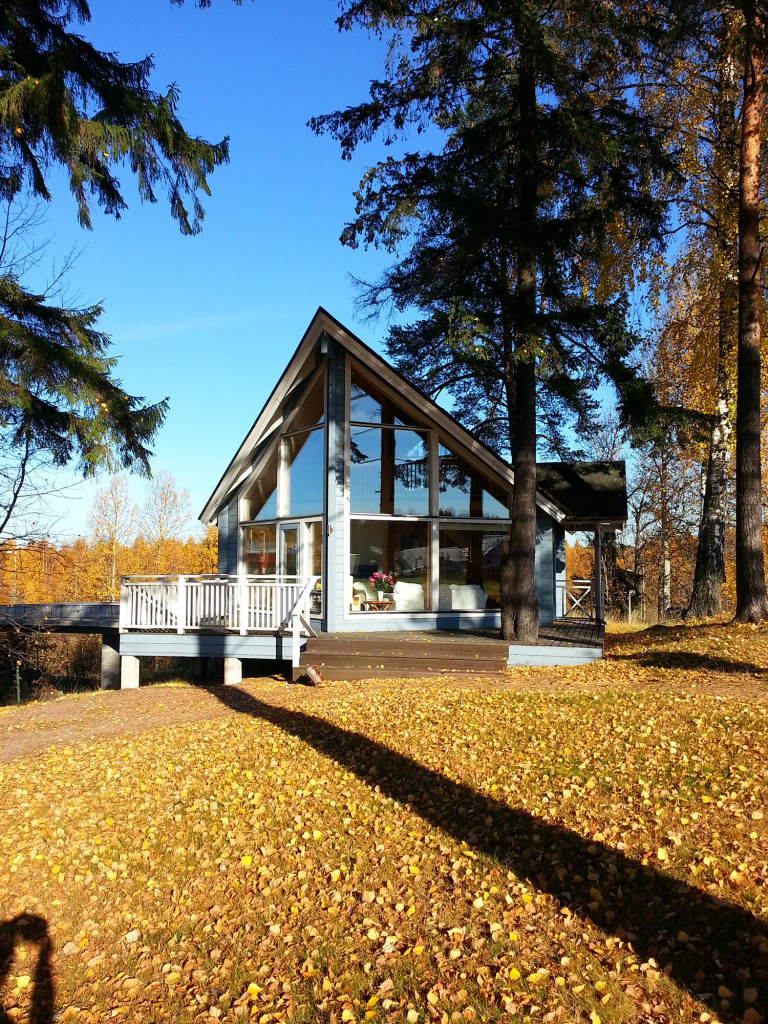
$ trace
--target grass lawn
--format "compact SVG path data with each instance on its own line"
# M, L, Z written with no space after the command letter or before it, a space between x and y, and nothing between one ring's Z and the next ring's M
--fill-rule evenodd
M206 691L181 686L69 698L56 704L84 722L106 707L119 728L80 742L61 741L45 707L0 710L0 743L15 730L46 737L46 750L0 763L0 987L0 1003L9 1020L107 1020L404 1021L687 1022L768 1018L768 629L720 625L614 634L606 661L576 670L514 670L497 679L332 684L313 692L264 681ZM164 706L197 706L197 721L131 722L131 707L154 690Z

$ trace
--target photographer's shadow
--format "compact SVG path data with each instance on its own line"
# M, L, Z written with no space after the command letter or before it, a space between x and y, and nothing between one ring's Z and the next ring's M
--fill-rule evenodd
M32 988L31 1000L26 1020L30 1024L51 1024L54 1017L54 1002L55 994L51 962L52 946L45 918L30 914L23 914L0 923L0 1024L11 1024L11 1019L2 1007L16 946L21 943L35 945L37 958L31 980Z

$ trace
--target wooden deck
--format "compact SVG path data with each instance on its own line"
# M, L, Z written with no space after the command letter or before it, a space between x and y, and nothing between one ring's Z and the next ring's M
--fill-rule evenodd
M538 646L548 647L557 646L598 648L602 651L605 633L605 626L591 619L563 619L557 620L550 626L540 626Z
M497 631L488 629L462 630L413 630L382 632L368 631L322 633L308 641L294 676L299 678L311 664L318 667L327 680L350 680L366 678L464 674L498 674L510 665L543 665L588 663L602 656L604 627L591 620L561 620L540 628L538 646L514 645L499 639Z

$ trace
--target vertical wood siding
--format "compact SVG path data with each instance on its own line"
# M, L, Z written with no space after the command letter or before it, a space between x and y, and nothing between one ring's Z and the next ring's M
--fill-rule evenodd
M229 503L220 510L217 521L218 525L218 551L217 572L224 575L237 574L238 570L237 546L238 540L238 501L236 496L231 499Z
M554 590L555 575L554 556L555 547L554 528L555 524L552 519L539 509L537 510L536 546L535 559L535 587L539 603L539 618L540 624L552 624L555 609Z

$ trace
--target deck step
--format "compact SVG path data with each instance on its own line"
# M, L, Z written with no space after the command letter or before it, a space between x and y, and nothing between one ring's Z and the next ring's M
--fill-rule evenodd
M504 666L492 670L486 667L467 669L431 669L420 666L416 667L399 667L396 671L391 665L378 668L369 668L342 666L321 667L320 671L326 681L333 682L339 682L372 679L388 679L438 677L442 679L463 676L482 676L501 675ZM305 674L305 668L294 669L294 680L298 679Z
M331 680L346 680L387 677L413 677L433 675L468 674L498 674L505 669L510 645L496 639L478 637L426 640L423 636L413 637L384 633L377 636L339 635L322 634L309 640L302 654L299 668L295 674L300 675L311 665L317 666L325 678Z
M320 642L310 639L307 643L307 650L312 652L314 657L327 657L337 658L343 656L355 657L373 655L381 658L402 659L419 659L423 658L444 659L464 658L481 660L486 659L492 660L506 657L509 650L509 643L479 646L454 644L450 646L384 643L379 645Z

